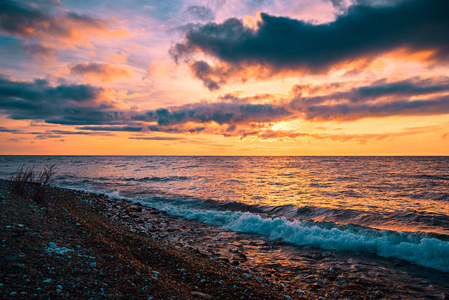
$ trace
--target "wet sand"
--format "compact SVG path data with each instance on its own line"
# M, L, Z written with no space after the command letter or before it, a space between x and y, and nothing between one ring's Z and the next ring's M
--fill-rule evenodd
M169 216L164 213L129 201L112 199L102 195L56 188L50 188L45 199L38 202L16 194L8 181L0 181L0 255L2 259L0 267L0 297L5 298L85 298L200 299L359 299L426 298L444 299L446 286L434 285L430 289L427 283L404 285L398 276L398 282L380 278L382 268L376 270L369 265L364 269L350 271L325 262L333 260L335 253L319 251L305 247L294 256L288 256L288 246L280 241L270 241L223 230L195 222ZM322 261L321 268L312 268L306 261ZM276 255L282 256L281 260L273 259Z

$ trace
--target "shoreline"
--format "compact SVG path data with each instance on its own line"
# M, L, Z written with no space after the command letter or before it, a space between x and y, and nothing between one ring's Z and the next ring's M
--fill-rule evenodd
M35 298L62 297L73 298L126 297L148 299L213 299L261 298L279 299L284 295L274 286L246 278L238 270L224 267L219 263L201 255L179 250L132 232L120 223L102 216L100 208L95 206L94 202L111 201L103 196L50 187L44 205L39 205L31 200L15 194L10 187L9 182L1 180L0 185L2 215L0 221L0 225L3 229L1 235L1 256L5 258L1 266L1 278L0 295L4 298Z
M400 298L420 298L427 291L411 291L392 283L361 279L337 270L322 270L318 273L306 268L302 275L286 275L274 267L267 271L253 266L251 254L243 247L232 245L233 248L219 247L203 241L209 237L200 234L202 224L168 216L162 212L125 200L113 200L104 195L58 188L49 188L45 200L40 204L16 194L10 186L10 181L0 180L0 207L3 212L0 218L1 233L0 255L5 258L0 269L0 295L4 298L44 298L53 297L74 298L127 297L147 299L234 299L326 299L354 298L365 299ZM219 229L211 235L220 234ZM213 228L206 228L209 233Z

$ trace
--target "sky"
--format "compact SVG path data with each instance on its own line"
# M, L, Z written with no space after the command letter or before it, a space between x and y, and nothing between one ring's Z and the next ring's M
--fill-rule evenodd
M54 0L26 1L1 0L0 8L0 155L449 155L449 0L258 0L120 1Z

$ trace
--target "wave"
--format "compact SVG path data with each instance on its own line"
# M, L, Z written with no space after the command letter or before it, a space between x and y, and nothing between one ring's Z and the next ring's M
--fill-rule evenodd
M275 217L252 212L234 211L221 211L206 209L191 208L196 204L188 205L186 199L164 199L159 197L137 200L142 204L167 212L168 214L202 222L211 225L220 226L225 229L240 232L261 234L268 236L272 239L281 239L286 242L301 246L309 245L319 248L330 250L345 250L375 254L384 257L401 259L419 265L443 271L449 273L449 241L444 241L429 234L423 233L400 232L388 230L378 230L367 227L354 225L338 225L332 222L301 221L284 217Z
M102 176L94 178L87 177L77 176L70 174L62 174L64 175L59 175L55 177L56 181L64 182L75 179L81 183L90 183L94 184L97 182L101 182L101 184L105 184L105 181L115 185L115 181L118 180L128 182L158 182L179 181L183 181L190 180L192 177L180 176L171 176L161 177L155 176L138 178L130 177L115 178L113 177L106 177Z
M146 182L157 182L176 181L183 181L188 180L191 178L184 176L177 176L159 177L156 176L152 177L135 178L131 177L127 178L122 178L122 180L127 181Z
M301 221L328 221L343 224L351 223L376 228L385 228L390 227L399 228L400 225L412 231L428 231L429 233L439 237L445 235L441 233L449 232L449 216L428 212L419 212L411 210L405 210L393 212L385 212L367 211L352 209L344 209L323 207L305 206L299 207L295 205L268 206L253 204L248 204L232 201L222 201L198 199L170 198L160 197L152 197L151 202L161 202L167 205L172 205L180 208L189 209L240 212L248 212L271 217L284 217ZM428 229L432 227L432 232ZM445 239L449 240L449 236Z
M416 175L412 176L412 177L420 179L436 180L449 181L449 175L435 175L419 174L421 175Z
M299 207L293 206L297 209L292 208L288 209L284 208L276 213L277 216L286 216L301 220L320 219L325 219L329 221L333 221L343 223L351 223L360 224L368 226L391 225L395 224L397 225L402 224L407 225L412 227L422 225L434 228L440 228L445 231L449 231L449 216L430 212L422 212L406 209L400 211L390 212L382 211L381 213L376 211L367 211L352 209L345 209L305 206L297 208Z

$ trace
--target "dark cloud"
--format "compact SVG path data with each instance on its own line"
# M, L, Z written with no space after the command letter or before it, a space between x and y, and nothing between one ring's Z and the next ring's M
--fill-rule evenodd
M44 134L42 135L38 135L34 137L37 139L43 140L48 139L60 139L63 137L60 135Z
M33 28L40 26L45 23L54 25L52 21L52 17L42 12L37 9L25 4L16 1L2 0L0 3L0 29L5 32L10 34L23 36L24 37L32 37L33 33L28 29Z
M143 127L122 126L117 127L109 126L91 127L93 126L85 126L83 127L76 127L76 129L81 130L100 131L109 131L132 132L138 132L142 131Z
M186 9L185 13L193 17L194 19L202 21L211 21L215 19L215 16L213 12L210 8L203 6L190 6Z
M35 138L40 139L60 139L65 136L68 135L76 135L97 136L114 136L113 134L106 132L100 132L102 133L94 132L75 131L63 130L47 130L49 131L41 132L28 132L25 134L35 135Z
M303 92L311 92L307 86L299 86L292 88L296 95L289 104L291 109L303 114L304 119L317 120L355 120L370 117L404 116L415 115L430 115L445 114L449 113L449 77L441 77L429 79L413 78L405 80L393 82L386 82L386 80L380 80L369 85L353 88L347 91L340 91L328 94L316 96L309 96L303 95Z
M215 90L219 89L219 83L223 83L224 81L223 79L219 78L215 79L213 79L213 78L217 72L207 63L203 61L195 61L190 65L190 69L196 78L200 79L207 88L212 91ZM222 72L218 72L219 76Z
M89 85L66 85L52 86L47 80L37 79L32 82L14 81L0 76L0 111L6 114L12 119L35 120L44 120L48 123L80 125L89 124L102 124L106 123L110 124L122 118L121 112L110 111L114 108L113 103L108 100L102 99L103 88Z
M443 96L431 99L421 100L400 100L388 102L358 104L344 104L328 105L312 106L306 107L303 111L306 119L322 121L336 120L340 121L355 120L372 117L407 116L415 116L436 115L449 114L449 96Z
M48 47L46 47L38 43L23 43L22 46L23 51L27 54L31 56L35 56L43 58L47 58L52 57L55 55L56 51L55 49Z
M0 30L8 34L15 35L25 38L31 39L43 35L70 36L74 26L89 28L105 29L107 22L103 20L93 18L86 15L79 15L73 12L68 12L62 15L56 15L52 14L44 8L34 5L30 5L24 1L1 0L0 5Z
M135 112L131 111L104 111L100 108L85 107L81 108L72 108L65 111L60 115L49 118L44 121L49 124L72 125L122 125L128 122Z
M38 132L34 131L30 132L23 130L8 129L4 127L0 127L0 132L5 132L13 134L34 135L35 135L35 138L42 139L56 138L60 138L66 135L82 135L105 136L112 136L114 135L108 132L100 132L102 133L94 132L77 131L61 130L47 130L42 132Z
M51 133L51 134L68 135L86 135L103 136L113 136L112 134L108 133L87 132L79 131L58 130L57 130L50 130L52 131L47 131L46 134Z
M224 125L247 124L255 122L271 122L281 120L292 115L291 113L281 105L267 104L253 104L237 100L212 103L197 103L174 107L162 108L150 111L125 110L119 109L108 99L103 99L103 88L86 85L64 85L54 86L45 80L37 79L32 82L19 82L0 77L0 111L14 119L35 120L53 124L70 125L109 125L96 127L81 127L77 129L96 131L141 131L142 127L133 125L137 122L155 125L147 125L150 131L178 132L200 132L206 129L206 124L214 123L220 126ZM194 126L183 126L188 123L198 124ZM228 99L231 95L223 96Z
M229 93L221 95L216 99L222 102L228 102L237 104L241 104L259 102L272 102L275 98L272 94L266 93L257 94L252 96L248 96L242 97L237 93L233 94L234 93Z
M73 22L80 24L87 24L92 27L103 28L106 24L107 22L103 20L94 18L86 14L81 15L74 12L67 12L66 17L68 19L72 21Z
M359 103L383 100L389 101L401 97L413 97L438 93L449 93L449 77L442 77L434 79L426 79L414 78L393 82L387 82L386 79L379 80L369 85L353 88L348 91L342 91L320 96L304 96L303 92L307 93L314 90L308 86L295 86L292 90L297 94L291 102L292 107L298 109L309 106L314 106L326 102L332 101L333 103L340 102L348 102ZM334 87L342 86L338 84Z
M197 123L209 123L213 122L220 125L245 124L253 122L271 122L281 120L292 114L281 105L265 104L245 104L221 102L215 103L195 103L169 109L163 108L153 111L147 113L148 120L156 120L159 126L165 126L177 124L184 124L188 122Z
M371 57L399 48L405 48L410 51L433 50L434 54L430 59L447 62L449 50L449 2L444 0L408 0L388 6L353 5L349 8L346 14L338 16L334 22L316 25L293 19L262 14L256 30L246 27L241 20L232 18L220 23L212 23L190 26L186 32L183 41L173 46L169 52L177 62L181 58L190 58L192 54L199 52L218 58L221 62L234 67L262 66L276 72L287 70L300 69L312 72L326 71L334 65L355 59ZM210 79L206 75L211 73L210 67L201 62L200 68L194 68L193 71L200 80ZM227 75L214 83L218 85L231 76ZM211 88L217 88L212 84Z
M92 135L107 135L116 132L156 132L176 134L219 134L225 136L257 136L261 138L277 138L282 132L269 132L271 125L276 122L301 118L316 121L335 121L355 120L372 117L431 115L449 114L449 77L427 78L414 78L393 82L381 80L368 85L345 89L346 85L342 83L332 83L320 88L313 86L302 85L293 87L294 96L290 99L279 99L269 94L257 94L253 96L241 96L237 93L220 95L216 102L201 102L146 111L131 109L124 109L103 97L107 96L102 88L86 85L54 85L45 80L37 79L31 82L16 81L0 77L0 112L13 119L31 120L63 125L80 125L71 131L55 130L40 132L26 132L0 127L0 132L8 132L14 134L33 134L42 138L75 134ZM284 136L292 138L304 135L303 133L289 132Z
M0 94L1 100L0 105L7 108L8 106L20 108L22 103L24 108L32 107L37 109L39 104L61 104L61 102L73 101L78 102L87 102L95 100L99 94L104 90L98 87L94 87L89 85L60 85L55 87L51 86L47 80L41 79L37 79L32 82L15 81L0 77ZM17 102L19 104L14 104L13 102Z
M205 126L187 127L188 126L177 125L173 127L162 126L156 125L149 125L148 127L149 131L157 132L174 133L172 134L181 133L198 133L203 132L207 129L206 128Z
M19 134L24 132L22 130L10 129L9 129L5 127L1 127L0 125L0 132L5 132L15 134Z
M248 132L259 131L270 123L288 119L294 117L294 113L288 110L284 104L255 104L236 100L227 102L201 103L190 104L178 107L164 108L148 112L143 116L139 116L139 121L153 122L157 123L148 126L149 131L171 133L193 133L216 134L227 136L245 136Z
M334 7L341 7L344 1L345 0L330 0Z

